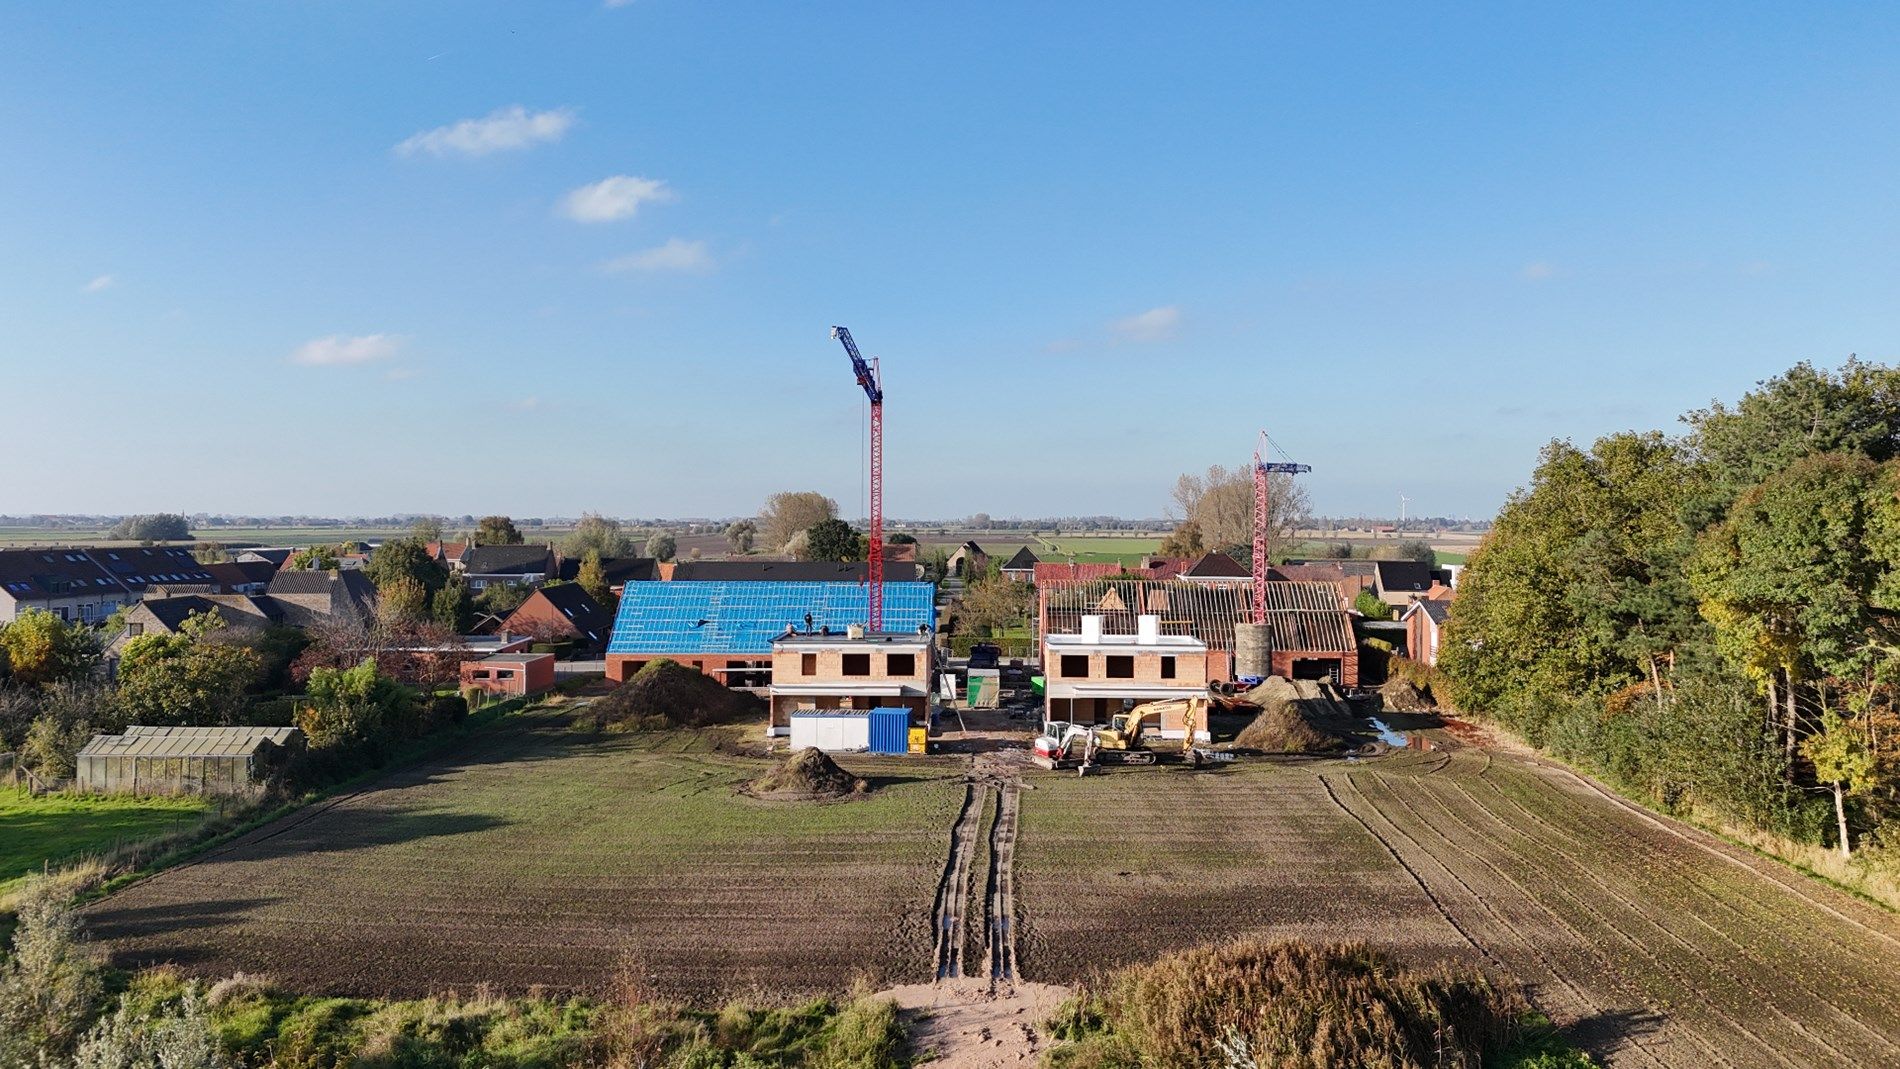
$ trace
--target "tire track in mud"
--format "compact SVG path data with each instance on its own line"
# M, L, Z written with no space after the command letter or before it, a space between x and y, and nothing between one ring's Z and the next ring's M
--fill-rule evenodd
M1477 812L1467 815L1453 808L1434 786L1417 791L1442 813L1447 826L1481 841L1499 858L1517 860L1516 870L1540 873L1558 893L1647 959L1651 967L1697 997L1702 1008L1731 1032L1744 1035L1775 1060L1792 1069L1810 1064L1804 1051L1800 1062L1783 1052L1800 1047L1802 1039L1842 1064L1854 1064L1844 1053L1787 1013L1741 971L1727 968L1627 896L1615 890L1594 871L1545 842L1506 824L1453 781L1448 787L1467 799ZM1750 1005L1764 1008L1782 1023L1777 1036L1764 1036L1743 1022L1739 1015ZM1409 800L1393 792L1417 819L1449 842L1454 840ZM1722 999L1712 991L1710 981L1718 977L1727 982L1730 998ZM1520 842L1514 844L1481 824L1489 822L1515 834ZM1558 873L1558 861L1568 874Z
M980 804L978 786L966 785L965 797L951 832L948 860L938 886L933 914L935 979L939 981L961 977L964 956L965 922L964 916L975 844L984 807Z
M1422 857L1431 861L1468 898L1488 914L1508 940L1517 944L1543 974L1569 996L1568 1014L1579 1020L1608 1016L1604 1006L1570 979L1569 974L1544 952L1541 941L1508 918L1445 861L1404 830L1368 796L1362 793L1349 772L1342 777L1357 799ZM1407 862L1393 843L1373 829L1369 821L1342 802L1324 776L1320 777L1330 797L1385 847L1399 866L1407 872L1451 925L1484 956L1505 972L1525 980L1523 966L1506 963L1488 943L1477 940L1452 914L1411 863ZM1596 956L1604 975L1615 975L1615 963L1604 957L1594 944L1547 907L1530 896L1512 880L1522 899L1537 907L1574 938L1579 948ZM1663 1066L1669 1063L1649 1050L1634 1032L1616 1037L1651 1065ZM1650 1013L1658 1013L1660 1009L1638 991L1629 990L1626 995Z
M1670 915L1681 915L1722 943L1763 976L1775 975L1781 985L1805 998L1820 1013L1864 1034L1889 1052L1883 1060L1900 1061L1900 1042L1860 1019L1835 1002L1837 996L1806 981L1803 974L1786 970L1756 951L1753 941L1767 932L1782 940L1814 934L1831 950L1846 949L1823 933L1788 923L1788 919L1770 912L1768 919L1752 916L1735 905L1734 896L1724 896L1686 873L1677 873L1672 859L1668 868L1652 863L1625 869L1625 875L1639 884L1646 894L1655 893L1662 902L1673 876L1699 900L1714 907L1714 920L1705 910L1689 908ZM1593 843L1543 817L1500 789L1488 776L1481 781L1491 794L1547 833L1543 845L1635 909L1638 905L1588 869L1588 853L1614 848L1610 842ZM1454 783L1453 787L1502 825L1524 832L1465 785ZM1891 1017L1897 1014L1889 992L1874 982L1867 982L1867 1000ZM1815 1036L1796 1018L1791 1023L1842 1059L1847 1058L1823 1037ZM1716 965L1699 946L1691 951L1710 965ZM1767 993L1751 984L1763 1004L1772 1006Z
M1715 892L1700 881L1710 873L1706 866L1695 866L1690 858L1682 858L1677 867L1692 876L1695 887L1747 922L1785 929L1792 928L1819 941L1851 962L1863 953L1863 949L1820 927L1801 928L1800 909L1811 905L1900 949L1890 934L1874 928L1817 900L1812 889L1797 886L1800 879L1808 879L1789 872L1783 862L1736 858L1700 838L1708 834L1692 828L1676 828L1560 767L1533 761L1522 766L1502 766L1525 773L1552 772L1566 781L1578 781L1588 788L1582 795L1610 803L1595 809L1577 806L1571 808L1572 817L1633 850L1654 851L1655 841L1638 833L1643 828L1660 834L1665 841L1698 853L1712 853L1742 872L1757 875L1788 894L1759 897L1747 896L1738 899ZM1555 826L1548 817L1537 812L1500 786L1496 775L1483 776L1483 783L1518 810L1547 827ZM1761 911L1766 919L1755 918L1742 907ZM1642 819L1635 822L1620 819L1626 812ZM1784 876L1798 881L1791 885Z
M997 805L991 831L985 917L986 947L985 971L991 984L1013 982L1017 972L1014 925L1013 862L1020 793L1013 784L996 787Z
M935 980L939 983L972 976L987 980L992 987L1018 980L1013 865L1021 789L1015 781L973 780L967 785L963 805L952 829L949 857L938 886L932 922L936 937L934 957ZM975 872L975 859L980 848L987 860L980 878ZM972 919L980 924L980 943L973 938ZM980 944L981 963L969 961ZM970 917L974 905L977 917Z

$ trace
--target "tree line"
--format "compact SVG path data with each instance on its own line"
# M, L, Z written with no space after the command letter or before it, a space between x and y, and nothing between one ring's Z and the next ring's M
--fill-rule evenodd
M1628 432L1601 437L1586 450L1564 440L1546 445L1528 486L1513 495L1468 563L1440 652L1441 693L1460 709L1488 715L1566 760L1582 764L1659 807L1866 855L1867 865L1890 866L1900 856L1900 465L1900 369L1853 360L1832 371L1804 363L1758 385L1732 406L1718 402L1683 416L1686 433Z

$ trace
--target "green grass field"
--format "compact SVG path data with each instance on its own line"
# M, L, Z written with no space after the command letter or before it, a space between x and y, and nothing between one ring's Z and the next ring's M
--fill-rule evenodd
M20 878L52 865L103 852L124 844L190 828L204 818L209 806L202 798L58 795L34 797L22 788L0 788L0 895L7 893Z

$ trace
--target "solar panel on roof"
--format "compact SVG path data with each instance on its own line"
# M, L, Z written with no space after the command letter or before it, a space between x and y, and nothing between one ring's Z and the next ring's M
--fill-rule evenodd
M621 654L768 654L773 640L794 625L802 629L809 612L812 627L842 632L847 626L868 622L868 585L848 582L703 581L699 582L631 582L626 585L607 652ZM889 582L884 585L884 630L910 632L922 627L934 630L935 585L922 582Z

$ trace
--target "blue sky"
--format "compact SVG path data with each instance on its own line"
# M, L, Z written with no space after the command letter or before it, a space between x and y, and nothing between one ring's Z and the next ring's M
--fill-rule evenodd
M1401 5L1257 4L927 5L544 1L532 3L4 4L0 12L0 395L0 512L138 511L741 515L775 489L821 489L858 512L864 408L828 326L843 322L883 364L889 400L888 509L894 516L1160 514L1178 472L1246 461L1258 426L1315 469L1306 481L1317 511L1442 514L1490 514L1552 439L1659 425L1800 360L1895 359L1900 310L1894 100L1900 100L1900 8L1887 5Z

